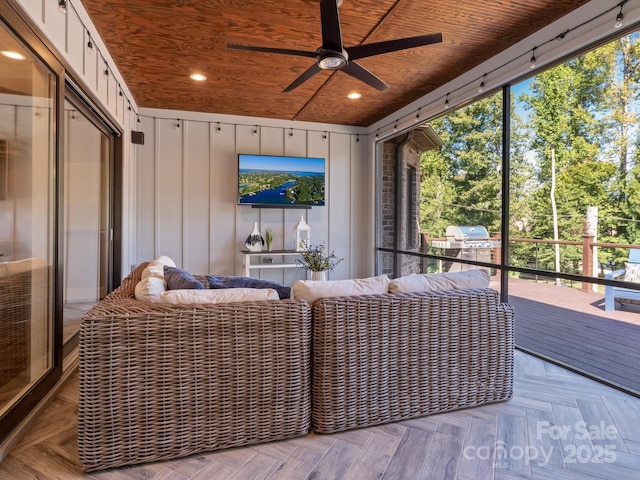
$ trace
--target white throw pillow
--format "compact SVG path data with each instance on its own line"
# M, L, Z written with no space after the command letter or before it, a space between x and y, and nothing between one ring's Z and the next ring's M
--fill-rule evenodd
M437 274L413 274L391 280L389 287L389 292L396 293L424 292L450 290L476 288L485 288L489 287L490 278L489 273L486 269L478 269L468 271Z
M169 257L165 255L161 255L155 260L165 265L171 267L176 267L176 265L174 261Z
M141 273L141 279L143 280L151 276L164 279L164 264L156 260L152 260L149 264Z
M160 302L160 294L167 290L167 285L164 274L164 266L176 267L175 264L171 258L162 254L156 259L150 262L141 274L141 281L136 285L135 292L135 298L139 300L155 302Z
M261 301L272 300L279 300L279 295L275 289L234 288L228 289L214 289L198 290L192 289L170 290L161 293L159 297L159 302L162 303L178 305L185 304L213 304L239 302Z
M154 302L158 302L162 293L166 291L166 282L164 278L153 275L149 275L139 282L137 284L135 288L135 298L138 300Z
M389 279L385 274L380 276L371 277L360 279L355 279L323 281L300 280L294 283L292 290L292 297L298 299L302 299L311 304L318 298L359 295L376 294L388 293Z
M148 276L153 275L157 277L164 278L164 265L175 268L176 266L172 259L165 255L161 255L156 259L150 262L148 266L144 269L141 275L141 279L146 279Z

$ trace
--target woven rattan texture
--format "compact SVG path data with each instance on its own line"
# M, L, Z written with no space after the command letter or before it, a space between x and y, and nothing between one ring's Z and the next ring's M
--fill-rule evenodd
M14 273L0 277L0 386L5 384L17 375L29 368L30 363L32 315L45 315L45 326L50 320L51 302L50 269L45 267L18 273ZM38 308L32 309L36 304ZM49 331L47 326L45 332Z
M196 306L159 305L134 300L132 291L142 270L143 265L123 281L122 285L85 316L80 330L78 448L81 462L86 471L173 458L200 452L304 435L310 427L310 308L306 302L293 300Z
M473 406L511 398L513 385L514 313L511 306L499 302L498 292L487 289L442 292L341 297L317 300L313 306L312 425L317 432L326 433L356 428Z

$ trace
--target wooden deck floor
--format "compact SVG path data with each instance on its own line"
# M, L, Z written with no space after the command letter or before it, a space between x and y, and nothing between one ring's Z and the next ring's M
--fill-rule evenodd
M604 312L604 295L596 293L586 293L574 288L536 282L532 280L511 279L509 283L509 301L516 309L516 345L526 351L538 355L640 396L640 306L632 305L617 308L615 312Z

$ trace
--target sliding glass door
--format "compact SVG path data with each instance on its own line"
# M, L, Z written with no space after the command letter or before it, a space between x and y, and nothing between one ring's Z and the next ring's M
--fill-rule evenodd
M110 291L110 263L112 247L111 202L113 133L100 123L81 101L69 92L65 101L64 122L64 214L63 255L64 260L63 317L63 339L66 345L77 334L83 314Z
M54 301L55 241L56 224L55 197L57 102L59 93L58 77L0 21L0 438L5 435L16 422L6 420L20 400L37 398L36 385L57 367L55 343Z

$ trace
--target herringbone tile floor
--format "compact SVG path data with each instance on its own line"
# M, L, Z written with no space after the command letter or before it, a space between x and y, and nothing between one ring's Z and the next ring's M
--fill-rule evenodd
M76 445L77 375L72 377L22 440L0 466L0 479L72 479L87 478L104 479L203 480L226 479L424 479L497 480L530 478L543 479L610 479L623 480L640 478L640 399L610 388L564 369L517 351L515 395L510 401L386 425L330 435L310 434L302 438L197 455L177 460L111 470L84 475L79 464Z

